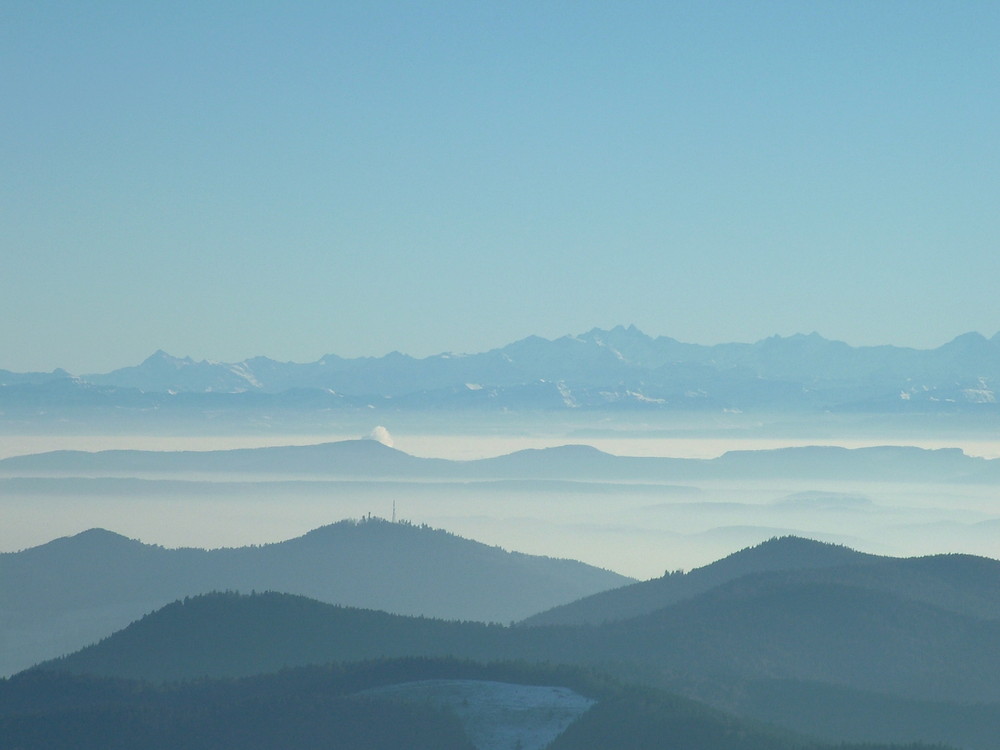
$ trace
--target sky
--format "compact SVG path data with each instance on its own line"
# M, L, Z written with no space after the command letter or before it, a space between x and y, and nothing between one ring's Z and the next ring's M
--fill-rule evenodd
M992 336L1000 327L1000 4L987 2L546 2L104 2L4 1L0 9L0 369L97 373L137 363L159 348L177 356L235 362L255 355L308 363L330 353L346 356L484 351L533 334L550 338L623 324L690 342L708 344L814 332L850 343L935 347L969 330Z

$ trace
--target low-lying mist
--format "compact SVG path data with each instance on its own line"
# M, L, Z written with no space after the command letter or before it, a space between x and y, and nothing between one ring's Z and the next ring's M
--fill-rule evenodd
M904 556L957 551L1000 558L1000 487L994 484L865 481L846 476L834 479L771 477L759 479L663 482L506 479L493 481L373 480L355 481L309 477L221 477L176 473L166 477L37 476L0 478L4 522L0 527L0 549L11 552L98 526L153 544L213 548L280 541L341 519L371 515L425 524L510 550L575 559L638 578L658 577L666 570L690 569L774 536L793 534L845 544L863 551ZM395 448L414 454L463 460L573 442L630 450L632 455L710 456L736 448L743 450L775 448L781 438L699 437L591 437L585 440L565 435L457 435L392 433ZM22 454L53 448L213 449L316 442L316 436L239 436L220 437L64 437L47 444L42 436L20 444ZM828 437L815 443L869 445L866 437L839 440ZM997 447L981 437L969 441L981 455ZM912 442L932 448L926 436L917 436ZM785 444L809 444L808 439L786 440ZM13 438L3 445L10 452Z

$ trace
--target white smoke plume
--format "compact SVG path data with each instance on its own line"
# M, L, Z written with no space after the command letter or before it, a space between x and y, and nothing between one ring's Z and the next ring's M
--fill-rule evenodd
M375 440L391 448L394 444L394 440L386 427L380 425L375 427L374 427L365 439Z

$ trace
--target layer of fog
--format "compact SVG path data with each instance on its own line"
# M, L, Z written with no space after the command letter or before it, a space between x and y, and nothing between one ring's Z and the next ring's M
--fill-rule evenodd
M342 519L373 515L391 519L395 503L397 517L516 551L577 559L639 578L695 567L776 535L795 534L841 543L866 551L896 555L963 552L1000 558L1000 488L976 485L860 483L846 477L838 481L701 482L686 488L651 485L510 482L453 484L368 482L294 482L204 481L207 477L177 476L168 481L47 479L0 480L0 551L15 551L98 526L163 546L221 547L280 541ZM500 455L522 449L582 443L619 455L712 458L730 450L757 450L800 445L958 447L970 455L1000 458L1000 441L991 422L948 415L881 418L828 415L823 419L739 414L694 415L541 416L407 416L380 423L368 416L339 421L327 430L245 430L212 436L189 430L155 435L104 433L0 435L0 457L60 449L204 450L306 444L370 436L416 456L467 459Z
M435 527L510 550L576 559L638 578L658 576L666 570L690 569L776 535L795 534L841 543L865 551L895 555L963 552L1000 558L1000 505L996 487L979 486L876 484L852 482L714 482L691 487L537 482L449 483L283 481L279 482L228 482L83 479L0 479L4 520L0 528L0 549L13 551L100 526L152 544L213 548L279 541L341 519L372 515L400 519Z

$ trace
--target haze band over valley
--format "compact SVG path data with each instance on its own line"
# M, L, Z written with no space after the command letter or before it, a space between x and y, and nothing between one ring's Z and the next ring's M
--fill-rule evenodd
M8 477L17 520L0 530L0 544L11 551L97 525L159 545L215 547L278 542L342 518L398 515L509 549L573 558L639 578L700 565L776 535L800 534L881 554L910 555L949 551L996 555L994 461L1000 455L994 387L1000 378L1000 336L962 335L934 350L853 346L816 336L773 337L751 344L699 346L621 326L548 341L534 336L482 354L346 359L329 355L312 364L279 363L263 357L227 364L156 354L140 364L102 374L4 373L0 474L10 475L19 462L37 461L48 477ZM86 511L73 498L82 491L90 499ZM34 458L15 455L63 450Z

